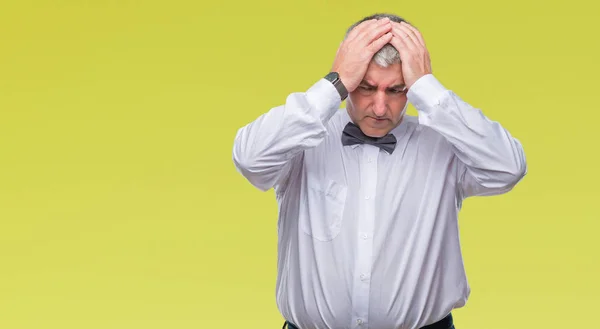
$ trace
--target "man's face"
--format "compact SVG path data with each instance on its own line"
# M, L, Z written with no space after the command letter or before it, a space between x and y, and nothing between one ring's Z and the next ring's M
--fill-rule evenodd
M407 99L404 81L402 73L401 64L394 64L384 68L371 61L362 82L355 90L350 93L347 104L348 112L354 123L358 125L365 134L372 137L381 137L387 134L401 122Z

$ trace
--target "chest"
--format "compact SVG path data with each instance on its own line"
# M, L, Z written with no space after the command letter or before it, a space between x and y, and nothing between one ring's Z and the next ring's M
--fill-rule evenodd
M400 139L393 153L389 154L375 146L367 145L344 146L334 141L328 141L320 146L305 153L303 168L307 185L332 193L338 193L345 190L346 200L354 195L362 195L368 198L368 194L376 194L381 195L406 193L420 195L428 189L434 189L453 188L456 180L456 159L450 144L441 137L414 134L404 139Z

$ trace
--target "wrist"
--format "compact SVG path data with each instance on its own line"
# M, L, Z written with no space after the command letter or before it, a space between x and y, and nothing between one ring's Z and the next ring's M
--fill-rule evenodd
M337 90L341 100L342 101L346 99L348 95L348 90L344 84L342 79L340 75L337 71L333 70L327 74L324 78L332 84L336 89Z
M407 95L408 99L419 112L428 112L430 111L441 103L442 98L448 90L436 78L433 74L425 74L425 75L417 79L409 89Z

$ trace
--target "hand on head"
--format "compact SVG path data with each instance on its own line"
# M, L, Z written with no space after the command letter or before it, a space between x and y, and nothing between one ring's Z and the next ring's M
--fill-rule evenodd
M355 90L363 78L367 69L369 63L375 53L392 40L392 26L391 21L387 18L378 20L374 19L365 21L358 25L348 34L347 38L343 41L338 50L333 64L332 71L338 72L340 79L350 94Z
M389 43L398 50L402 63L402 70L406 86L409 88L421 77L432 72L429 54L426 48L423 38L417 29L405 22L399 23L385 18L381 19L373 19L362 22L353 29L339 47L331 70L339 73L343 84L350 93L356 89L362 80L373 57L382 47Z
M409 89L421 76L432 73L430 57L422 36L416 28L405 22L400 23L392 22L392 32L393 36L390 42L399 52L402 63L402 70L405 82Z

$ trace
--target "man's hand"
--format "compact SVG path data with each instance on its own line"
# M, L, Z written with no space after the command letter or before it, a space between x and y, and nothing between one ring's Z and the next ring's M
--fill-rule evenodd
M409 88L420 78L425 75L432 73L430 57L424 41L420 33L417 29L405 22L400 23L392 22L393 29L392 30L393 36L390 42L399 52L402 63L402 71L406 86Z
M392 39L392 26L389 18L384 18L379 20L374 19L363 22L354 28L340 46L338 50L331 71L338 72L341 80L348 92L354 91L363 79L369 64L374 54Z

